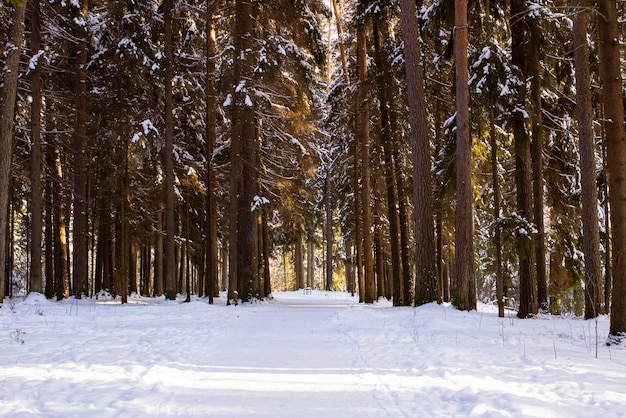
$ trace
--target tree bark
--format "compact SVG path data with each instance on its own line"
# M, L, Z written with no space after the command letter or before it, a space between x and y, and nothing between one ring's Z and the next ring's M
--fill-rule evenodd
M373 303L376 299L376 287L374 271L372 230L371 201L370 167L369 104L366 93L367 71L367 53L366 48L365 17L361 15L357 30L357 57L359 80L359 85L357 91L357 110L360 116L359 120L358 133L360 137L361 177L361 204L364 272L364 303ZM361 8L364 13L364 7Z
M165 288L167 299L175 300L177 287L176 285L175 240L175 222L174 189L173 132L174 125L173 116L173 96L172 89L173 67L172 40L172 9L174 0L164 0L165 52L165 145L164 153L165 163L165 241L164 256L165 266L164 270Z
M408 102L409 106L409 119L411 131L413 164L413 196L415 211L416 276L414 301L416 305L438 300L438 286L435 268L435 241L433 219L433 202L431 172L431 161L424 88L424 71L420 64L421 59L420 42L415 2L411 0L400 0L401 20L405 60Z
M206 35L206 77L206 137L206 185L205 216L206 221L205 228L205 250L206 254L205 281L205 287L204 291L208 298L209 305L213 303L213 299L216 292L216 285L218 278L217 206L215 172L213 158L216 139L217 94L215 84L215 75L216 69L215 56L216 52L214 19L211 7L211 0L207 0Z
M43 293L42 264L42 239L43 225L42 198L43 194L41 176L42 165L41 148L41 121L42 103L41 80L41 63L38 59L34 68L31 83L31 94L32 98L31 109L31 131L32 141L31 164L31 278L30 291L34 292ZM30 6L31 52L32 56L38 56L41 47L40 22L40 10L39 1L32 1Z
M468 54L467 0L455 0L455 26L454 33L456 85L456 205L455 238L455 281L456 285L454 303L460 310L471 310L476 308L475 274L474 269L473 232L473 205L471 171L471 162L472 146L470 134L469 119Z
M531 79L531 110L532 138L531 151L533 203L533 219L537 232L534 237L535 247L535 258L538 306L544 311L548 311L546 264L546 255L544 213L543 161L543 140L541 66L539 53L542 34L537 19L529 19L530 40L529 49L534 52L527 55L529 59L529 75Z
M88 47L87 32L82 26L76 57L76 76L74 96L76 110L73 140L74 166L74 202L73 225L73 254L72 273L74 285L73 293L77 299L88 294L87 277L88 264L87 219L87 196L86 163L85 154L86 150L87 100L87 61ZM81 0L80 16L86 23L88 18L88 0Z
M383 152L385 176L385 185L387 201L387 214L389 221L389 234L391 257L391 280L393 284L393 289L401 289L400 230L399 225L397 182L392 142L394 137L391 133L392 127L389 116L389 98L386 90L390 84L389 68L386 62L380 39L381 32L385 40L388 34L388 21L385 15L381 13L376 16L373 26L373 34L377 72L377 90L380 114L380 134ZM396 294L394 293L394 305L399 307L400 298L395 298Z
M523 113L519 110L514 113L512 118L515 149L515 174L517 194L517 214L529 223L533 212L532 189L532 179L530 139L525 125L526 121ZM538 314L537 288L535 264L534 241L530 231L525 228L520 228L517 235L518 243L519 269L519 304L518 317L523 318ZM527 8L525 0L511 0L511 44L512 64L518 72L521 81L518 91L518 109L526 109L526 88L524 82L526 71L526 64L527 52L524 46L527 41L525 31L525 17L527 13Z
M609 196L613 242L612 250L613 260L613 274L612 303L610 317L610 337L615 340L624 339L626 335L626 179L626 139L624 129L624 108L622 100L622 80L620 62L620 46L619 41L616 5L614 1L608 0L598 0L598 18L597 27L599 43L599 63L602 93L602 100L604 105L607 154L607 161L609 176Z
M581 181L581 191L583 234L583 246L585 257L585 319L597 317L601 312L600 293L601 269L599 223L598 210L598 193L596 183L595 150L593 129L592 102L589 62L589 47L587 41L588 2L584 0L573 0L572 2L576 9L573 25L574 57L574 63L576 79L576 107L578 123Z
M23 36L26 1L14 4L11 14L11 21L9 31L9 43L4 52L6 56L6 70L2 76L2 83L3 87L0 93L0 304L4 301L8 279L7 273L4 267L6 263L8 239L9 180L11 171L13 144L13 130L18 80L19 61Z
M255 62L254 56L253 31L253 3L248 0L237 0L236 4L235 71L235 82L234 101L236 118L234 122L235 132L238 138L240 148L241 172L241 187L237 201L237 268L239 287L239 296L244 302L258 297L258 228L256 212L252 210L253 203L258 192L257 187L256 138L255 115L252 80L253 70Z

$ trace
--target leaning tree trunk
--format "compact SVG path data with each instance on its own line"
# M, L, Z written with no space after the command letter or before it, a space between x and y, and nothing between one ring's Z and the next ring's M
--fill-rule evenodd
M613 269L612 303L610 316L610 337L617 339L626 337L626 203L626 141L624 127L624 109L622 101L622 82L620 62L620 50L616 6L615 1L609 0L598 0L597 28L599 43L599 63L602 92L602 98L604 106L608 173L609 171L609 200L611 212Z
M13 138L13 131L18 78L19 61L23 36L26 1L14 3L11 15L11 26L9 30L9 40L4 51L6 57L5 70L1 82L3 86L0 96L0 305L5 297L7 282L7 273L5 269L8 243L9 183L12 162Z
M433 220L433 203L431 173L431 159L424 90L424 73L420 63L421 59L420 42L415 1L409 0L400 0L402 32L404 43L404 51L406 71L407 92L409 107L409 118L412 141L413 169L413 197L415 210L416 279L414 300L416 305L438 300L438 282L435 269L435 240Z

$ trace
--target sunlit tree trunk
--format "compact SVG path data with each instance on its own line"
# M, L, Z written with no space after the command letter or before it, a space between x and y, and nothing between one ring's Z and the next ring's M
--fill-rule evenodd
M9 178L10 178L13 144L13 130L18 79L19 61L23 36L26 1L15 3L11 14L11 25L9 29L9 42L4 50L6 60L4 72L0 81L3 87L0 93L0 303L4 301L8 280L7 273L4 267L6 263L8 239Z
M205 230L205 250L206 254L205 281L204 292L207 296L211 305L215 294L218 275L217 208L215 171L213 160L213 155L216 139L217 94L215 84L215 75L216 69L215 56L216 52L214 18L212 10L211 0L207 0L206 32L206 74L205 79L207 119L206 126L206 186L205 215L206 219Z
M455 231L455 280L456 284L454 302L459 309L466 310L476 309L476 300L473 243L473 205L471 171L471 159L472 147L469 124L468 52L467 0L455 0L455 61L456 83L456 212Z
M359 79L359 85L357 91L357 111L359 115L358 135L360 136L361 180L361 198L362 226L364 278L364 302L371 303L376 300L376 287L374 271L371 204L370 161L370 150L371 146L369 132L370 127L369 114L369 104L366 87L367 77L367 52L366 45L365 8L362 1L359 8L361 15L357 27L357 60Z

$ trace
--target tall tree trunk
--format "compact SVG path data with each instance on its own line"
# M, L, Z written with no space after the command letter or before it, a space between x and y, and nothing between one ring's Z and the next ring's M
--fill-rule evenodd
M218 276L217 207L215 171L213 161L213 156L216 139L217 94L215 84L215 76L216 68L215 57L216 53L214 19L211 5L212 1L207 0L206 35L206 83L206 109L207 113L206 134L206 186L205 217L206 221L205 230L205 249L206 253L205 282L205 287L204 291L208 298L208 302L212 305Z
M42 234L43 230L42 195L42 189L41 172L42 168L41 147L41 121L42 103L41 80L41 64L37 58L31 81L31 94L32 98L31 109L31 127L32 143L31 166L31 278L30 291L34 292L43 293L42 266ZM32 1L30 13L31 41L31 54L38 57L41 48L40 21L40 10L39 1Z
M455 267L454 272L456 285L454 303L460 310L471 310L476 308L476 300L473 243L473 201L472 194L471 161L472 146L470 134L469 119L468 57L467 55L468 41L467 10L467 0L455 0L455 34L454 38L456 83L456 208L455 235Z
M610 317L610 336L614 339L623 339L626 335L626 203L626 141L624 127L624 108L622 100L622 82L620 62L620 46L619 41L616 5L614 1L608 0L598 0L598 21L597 27L599 42L599 63L602 91L602 99L604 105L608 171L609 175L609 195L613 244L612 248L613 262L613 272L612 303Z
M13 130L18 80L19 61L23 36L26 1L14 3L11 15L11 25L9 29L9 40L4 51L6 58L6 69L2 75L1 83L3 87L0 93L0 304L4 301L8 280L5 268L7 254L8 236L9 181L12 161L13 141Z
M174 124L173 117L173 96L172 89L173 67L172 40L172 9L174 0L164 0L165 52L165 148L165 238L164 258L165 260L164 276L166 287L166 295L168 299L172 300L176 299L176 290L175 235L174 178L173 137Z
M256 213L251 210L254 200L257 195L257 179L255 110L253 105L252 76L255 61L253 39L253 4L248 0L236 0L236 9L235 68L235 82L234 101L236 118L234 122L236 135L238 135L241 154L241 187L237 201L237 264L238 280L241 285L239 289L239 296L244 302L258 297L258 227Z
M542 88L541 83L542 79L540 57L539 53L542 35L538 23L538 19L529 19L530 40L529 49L534 52L529 54L529 75L531 79L531 108L532 142L531 146L533 205L533 219L537 232L534 238L535 246L535 251L537 290L537 297L539 306L544 312L548 310L546 267L546 255L544 213L543 161L543 136L542 113Z
M416 305L438 300L438 286L435 268L435 241L433 221L433 203L431 173L431 160L424 90L424 72L420 63L421 59L420 42L415 2L411 0L400 0L402 32L403 36L410 124L412 141L413 169L413 196L415 211L416 276L414 301Z
M74 285L73 292L76 298L80 298L84 295L88 295L87 278L88 263L87 220L87 205L86 201L87 195L86 164L85 154L86 150L87 100L87 52L88 43L86 30L82 32L79 36L80 39L76 56L76 77L74 95L76 110L73 140L74 168L74 202L73 225L73 254L72 273ZM88 0L81 0L80 17L86 22L88 18Z
M597 316L601 313L600 282L602 274L601 269L598 206L598 193L596 183L595 150L593 126L591 87L589 63L589 47L587 41L588 2L584 0L572 0L573 5L577 10L573 26L574 56L574 62L576 78L576 102L579 136L583 237L583 246L585 257L585 318L589 319Z
M513 114L513 133L515 145L515 157L516 167L515 172L517 195L517 214L529 223L533 212L532 190L531 143L525 124L524 112L518 111ZM535 263L534 242L530 232L525 228L519 228L517 236L518 242L519 268L519 295L520 303L518 317L523 318L534 315L538 313L537 287ZM527 9L526 0L511 0L511 47L512 63L522 81L526 71L526 59L528 54L525 45L527 41L525 31ZM526 109L526 88L523 81L518 88L518 109Z
M361 196L364 274L364 282L365 288L364 303L373 303L376 299L376 287L374 269L372 231L371 198L370 169L370 151L369 122L369 102L366 89L367 75L367 60L365 16L361 15L359 19L357 30L357 57L359 80L359 86L357 90L357 110L360 116L359 120L358 133L360 137L361 167ZM361 1L360 13L364 14L366 8Z
M377 72L377 90L380 113L381 140L383 148L386 193L387 201L387 214L389 221L389 234L391 257L391 279L394 289L402 289L401 282L400 238L399 225L397 181L395 167L395 162L393 158L393 146L392 142L394 137L391 133L392 128L389 116L389 98L387 92L390 82L390 70L385 60L385 55L381 45L381 32L385 40L388 35L388 21L384 13L379 13L374 21L373 34ZM401 299L393 297L394 305L397 306Z

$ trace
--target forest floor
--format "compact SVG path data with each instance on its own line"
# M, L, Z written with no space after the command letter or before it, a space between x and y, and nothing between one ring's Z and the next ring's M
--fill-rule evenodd
M512 311L500 319L492 306L481 305L477 311L461 312L449 305L430 304L416 308L393 308L386 300L366 307L346 293L330 293L313 290L310 295L299 292L273 293L273 299L257 303L226 307L220 297L213 306L200 299L189 303L134 297L124 306L115 301L75 300L52 302L35 293L22 301L6 300L0 311L0 417L106 417L182 416L187 417L447 417L468 416L501 417L609 417L626 415L626 348L604 345L608 330L608 316L588 321L572 317L541 316L520 321Z

